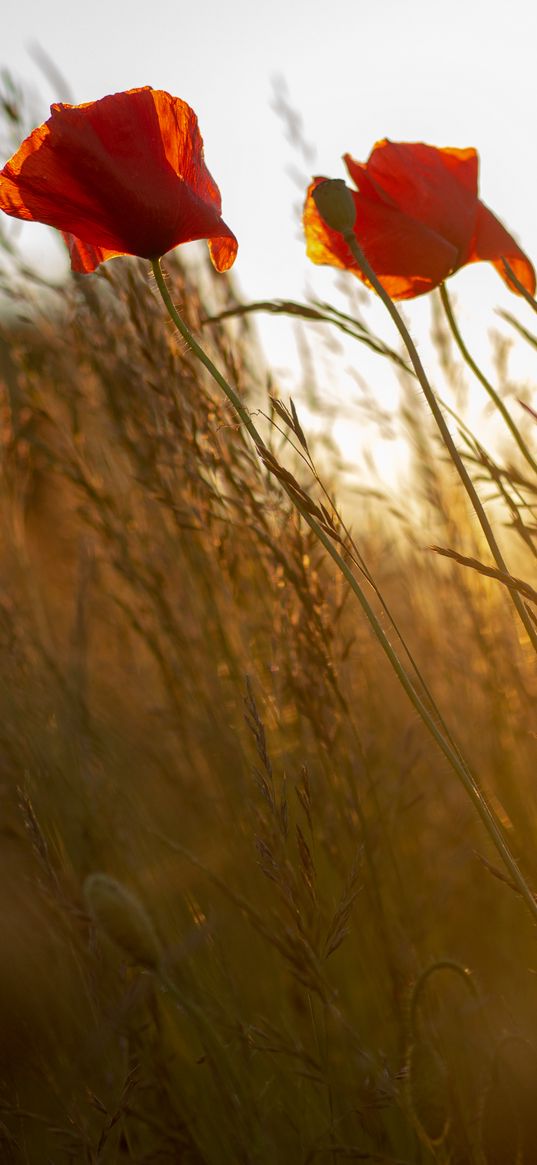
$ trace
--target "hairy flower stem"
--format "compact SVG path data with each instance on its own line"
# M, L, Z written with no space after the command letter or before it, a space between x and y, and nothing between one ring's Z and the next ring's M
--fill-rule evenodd
M351 253L362 271L383 302L393 321L405 345L418 380L444 442L469 498L497 566L503 573L510 574L481 501L454 441L426 374L414 343L394 303L383 287L359 246L353 230L348 230L343 235ZM510 596L531 643L537 654L537 632L522 600L516 592L510 591Z
M450 330L461 355L463 359L485 390L504 420L520 450L525 459L535 473L537 474L537 463L532 456L522 436L508 410L501 398L473 359L461 335L452 307L445 283L442 283L439 289L441 301Z
M472 772L458 752L444 736L433 716L421 698L405 668L388 638L358 581L330 535L301 503L295 491L288 486L283 475L279 480L293 505L324 547L346 580L359 602L379 643L414 707L463 785L494 845L533 918L537 922L537 902L505 838L501 825ZM267 447L235 389L231 387L195 339L177 311L168 291L159 260L153 260L152 267L157 286L169 315L183 338L222 390L234 408L260 454L268 453ZM272 464L277 465L271 454Z

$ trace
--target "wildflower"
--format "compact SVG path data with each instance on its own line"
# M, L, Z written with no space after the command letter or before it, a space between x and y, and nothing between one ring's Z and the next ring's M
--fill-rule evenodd
M181 243L207 238L212 264L221 272L232 267L239 244L221 217L220 193L204 162L203 144L196 115L186 102L149 86L115 94L81 105L53 104L49 120L34 130L0 172L0 208L13 217L48 224L66 233L73 270L89 272L107 258L127 254L154 260Z
M409 299L430 291L466 264L482 260L490 261L511 290L516 291L503 264L506 259L515 275L531 295L535 295L535 271L530 261L501 223L478 197L478 155L474 149L438 148L421 143L394 143L385 139L377 143L365 164L357 162L347 153L343 159L358 190L351 190L356 210L355 236L364 254L385 289L393 299ZM308 256L314 262L348 269L367 282L357 262L351 255L342 235L327 224L315 203L313 192L327 179L316 177L308 188L304 212L304 225Z

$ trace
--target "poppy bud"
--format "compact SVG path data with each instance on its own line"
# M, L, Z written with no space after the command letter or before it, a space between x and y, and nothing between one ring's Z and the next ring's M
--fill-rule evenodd
M87 877L84 884L84 894L89 911L93 919L106 935L130 960L134 964L155 970L159 966L162 953L159 942L150 919L143 905L135 895L114 878L102 873L94 873Z
M312 197L321 216L330 228L344 234L353 230L356 219L356 208L353 196L350 190L342 179L322 181L312 192Z

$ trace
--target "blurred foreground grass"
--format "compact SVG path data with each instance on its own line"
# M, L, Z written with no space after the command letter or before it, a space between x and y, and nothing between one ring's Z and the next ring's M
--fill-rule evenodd
M4 1162L172 1163L219 1165L363 1161L504 1163L535 1162L537 1061L537 936L516 893L498 875L496 855L453 775L411 709L347 592L195 362L165 322L143 263L116 262L55 292L21 291L17 319L1 325L0 636L0 913L0 1159ZM421 548L432 542L484 558L473 521L403 373L408 400L404 421L414 455L404 536L371 495L353 520L355 539L460 745L491 797L531 884L537 886L535 665L501 585ZM518 527L517 574L534 580L532 487L469 446L477 476L505 495L496 520ZM253 335L245 319L230 330L210 329L213 356L254 407L267 407ZM227 282L209 281L201 301L198 281L175 258L167 262L175 300L196 332L203 316L234 306ZM267 436L290 467L293 454L278 428L267 424ZM447 378L455 372L450 349L442 330L437 337Z

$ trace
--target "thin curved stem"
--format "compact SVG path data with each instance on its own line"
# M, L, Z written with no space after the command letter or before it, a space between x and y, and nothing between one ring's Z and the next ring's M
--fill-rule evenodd
M407 349L412 365L441 435L469 498L497 566L503 573L510 573L504 559L481 501L470 476L459 453L424 369L414 343L394 303L383 287L359 246L353 230L349 229L343 235L353 257L381 299L390 315ZM537 632L519 595L514 592L509 593L531 644L537 654Z
M444 736L413 684L411 679L381 625L362 588L339 550L333 538L301 501L301 496L308 503L306 495L300 495L291 483L295 480L281 468L268 449L236 391L226 380L194 338L174 306L164 279L159 260L153 260L152 267L157 286L171 319L190 348L206 368L235 409L266 465L277 477L295 508L326 550L346 580L358 600L374 634L414 707L463 785L495 847L532 916L537 922L537 902L505 838L499 821L467 764Z
M472 357L461 335L452 307L445 283L442 283L439 289L441 301L450 330L461 355L463 359L481 384L499 412L510 431L523 456L534 472L537 474L537 463L532 456L520 432L503 401L493 386L483 373Z

